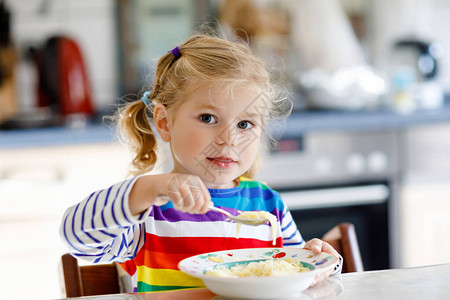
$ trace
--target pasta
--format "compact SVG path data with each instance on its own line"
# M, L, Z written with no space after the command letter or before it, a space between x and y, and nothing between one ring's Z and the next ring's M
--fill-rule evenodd
M238 216L239 218L246 219L268 219L270 224L272 228L272 235L273 245L277 244L276 243L276 234L278 222L277 223L277 218L272 214L268 212L264 211L244 211L246 212L241 212ZM242 224L238 223L237 224L236 230L237 228L236 238L239 238L240 229L241 225Z
M279 276L283 276L295 274L301 272L309 271L309 269L305 267L298 261L294 259L290 258L284 259L270 259L257 262L251 262L247 264L238 264L228 269L226 266L219 266L212 270L208 270L204 273L207 275L222 277L236 278L245 277L258 277Z

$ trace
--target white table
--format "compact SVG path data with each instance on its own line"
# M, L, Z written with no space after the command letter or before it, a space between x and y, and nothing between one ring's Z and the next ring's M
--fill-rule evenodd
M450 263L439 265L411 268L376 271L372 271L357 273L349 273L331 277L326 281L304 291L302 295L291 300L331 300L335 299L342 300L348 300L391 299L400 300L405 299L410 300L421 299L431 300L450 299ZM169 292L162 292L147 294L120 294L89 297L71 298L69 299L102 300L172 300L176 299L189 300L223 300L220 297L215 295L206 289L194 289Z

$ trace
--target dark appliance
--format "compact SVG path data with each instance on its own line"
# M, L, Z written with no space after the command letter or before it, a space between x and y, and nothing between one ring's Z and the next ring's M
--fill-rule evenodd
M402 62L408 65L415 67L416 75L417 80L427 80L434 79L438 72L438 68L436 48L435 44L419 40L410 39L406 39L395 42L394 47L394 51L398 51L400 56L402 56ZM395 58L399 59L398 57Z
M37 96L37 106L42 107L50 107L54 113L65 117L76 114L88 117L94 114L94 106L92 100L88 75L82 53L79 46L74 39L64 36L55 36L50 38L45 42L44 46L34 52L34 58L38 68L39 78Z
M398 213L398 204L396 200L397 181L396 134L388 132L317 132L293 137L286 136L281 139L277 151L271 153L258 177L280 192L283 199L289 208L298 227L305 241L315 237L321 238L330 228L342 222L352 222L355 226L365 270L377 270L391 268L398 265L399 242L398 235L399 230Z

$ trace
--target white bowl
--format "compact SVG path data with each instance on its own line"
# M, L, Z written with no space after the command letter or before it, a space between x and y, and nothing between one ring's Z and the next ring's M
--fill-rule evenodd
M323 252L316 255L310 250L298 248L251 248L247 249L242 249L221 251L202 254L190 257L183 260L178 264L180 270L192 276L202 279L207 288L214 293L228 299L279 299L296 297L313 283L315 276L333 269L338 260L333 255ZM302 272L292 275L264 277L225 278L209 275L204 275L206 270L212 268L221 263L237 262L257 260L271 258L293 258L307 265L311 270L306 272Z

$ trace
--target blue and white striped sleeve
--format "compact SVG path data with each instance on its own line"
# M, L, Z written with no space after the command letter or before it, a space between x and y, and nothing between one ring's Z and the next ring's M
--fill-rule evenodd
M112 185L110 188L98 191L93 193L81 202L67 209L64 214L60 228L60 234L64 243L68 246L72 255L95 263L100 262L108 262L113 261L122 262L134 257L139 249L143 245L145 234L143 223L151 211L151 208L137 216L133 216L129 210L128 198L131 190L138 177Z
M281 229L283 241L283 247L291 247L304 248L305 242L300 233L295 223L289 210L284 206L283 214L281 224Z

